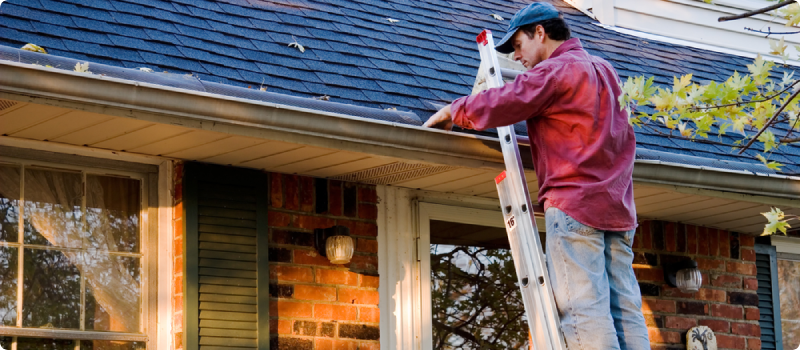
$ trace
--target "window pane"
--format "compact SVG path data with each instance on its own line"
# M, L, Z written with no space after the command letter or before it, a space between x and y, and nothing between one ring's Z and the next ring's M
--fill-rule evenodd
M24 243L29 244L69 247L80 247L82 242L82 219L81 215L82 195L82 175L78 173L73 173L36 169L26 169L24 174L25 200L25 232Z
M3 326L16 326L17 306L18 248L6 247L0 247L0 321Z
M75 346L75 341L66 339L53 339L31 338L18 338L17 346L17 350L74 350Z
M10 349L11 349L11 344L13 340L13 338L11 337L0 337L0 346L2 346L2 348L7 350Z
M0 166L0 241L18 242L19 218L20 179L20 167Z
M141 201L140 196L140 181L133 179L92 175L87 175L87 223L90 234L90 247L110 251L139 252L139 234Z
M528 328L511 252L507 249L439 244L432 244L430 248L431 259L431 289L433 336L433 349L526 349L528 345Z
M83 340L85 341L81 341L81 350L134 350L145 349L145 344L142 342L134 342L112 341L107 341L99 340L89 341Z
M140 288L140 258L111 256L105 255L105 260L97 258L99 264L107 264L115 271L95 279L87 275L86 304L86 330L127 332L136 333L140 331L140 301L141 297Z
M80 322L80 272L60 250L24 249L24 271L23 286L24 290L23 303L23 327L49 328L78 329Z
M778 259L778 276L780 292L780 300L781 324L783 339L783 348L788 350L800 348L800 261L786 260Z

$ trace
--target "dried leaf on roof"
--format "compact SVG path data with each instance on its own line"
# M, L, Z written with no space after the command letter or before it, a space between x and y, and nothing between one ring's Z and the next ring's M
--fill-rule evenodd
M38 52L40 53L47 54L47 51L43 48L37 45L30 43L29 43L20 48L23 50L34 52Z
M505 19L501 16L497 14L491 14L490 16L496 20L500 21L504 21Z
M305 51L305 47L298 42L297 43L296 37L295 39L293 35L294 42L288 44L288 47L294 47L298 49L301 53L304 53Z
M386 18L388 22L392 23L396 23L400 21L399 20L391 18Z

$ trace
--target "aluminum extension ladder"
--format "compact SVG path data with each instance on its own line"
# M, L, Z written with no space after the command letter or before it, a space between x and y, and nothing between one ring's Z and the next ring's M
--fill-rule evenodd
M545 259L535 221L516 136L512 125L497 128L506 168L495 180L504 217L507 232L529 326L533 350L567 350L562 333L558 314L545 263ZM504 83L491 31L485 29L477 38L481 59L481 73L485 76L488 88L502 87Z

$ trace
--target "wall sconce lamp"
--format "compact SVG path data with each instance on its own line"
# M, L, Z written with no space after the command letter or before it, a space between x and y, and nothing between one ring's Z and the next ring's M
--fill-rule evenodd
M352 238L349 233L349 228L342 226L334 226L327 228L314 230L315 244L319 253L323 256L327 257L332 264L344 264L349 263L353 255L354 249L354 243Z
M686 293L693 293L698 291L702 285L702 275L699 269L696 261L690 259L688 260L684 260L670 264L664 267L664 276L668 285L679 288L680 291Z

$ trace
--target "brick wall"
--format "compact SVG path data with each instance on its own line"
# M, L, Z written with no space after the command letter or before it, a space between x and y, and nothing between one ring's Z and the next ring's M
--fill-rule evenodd
M173 170L173 274L172 285L173 291L172 295L173 317L173 339L172 350L183 350L183 247L184 239L183 230L184 226L183 217L183 163L177 163Z
M270 203L269 214L270 236L270 290L271 346L275 349L379 349L378 269L377 246L377 198L375 187L322 179L271 173L270 178ZM313 247L313 229L330 227L334 225L348 226L357 246L351 263L344 265L333 265Z
M761 349L758 304L754 243L755 237L721 230L669 222L653 221L642 221L637 232L634 243L635 260L634 267L643 296L643 309L653 349L685 349L685 338L688 328L700 325L708 326L715 332L719 349ZM696 260L703 276L703 286L697 293L683 293L665 283L663 276L663 267L672 262L687 257Z

